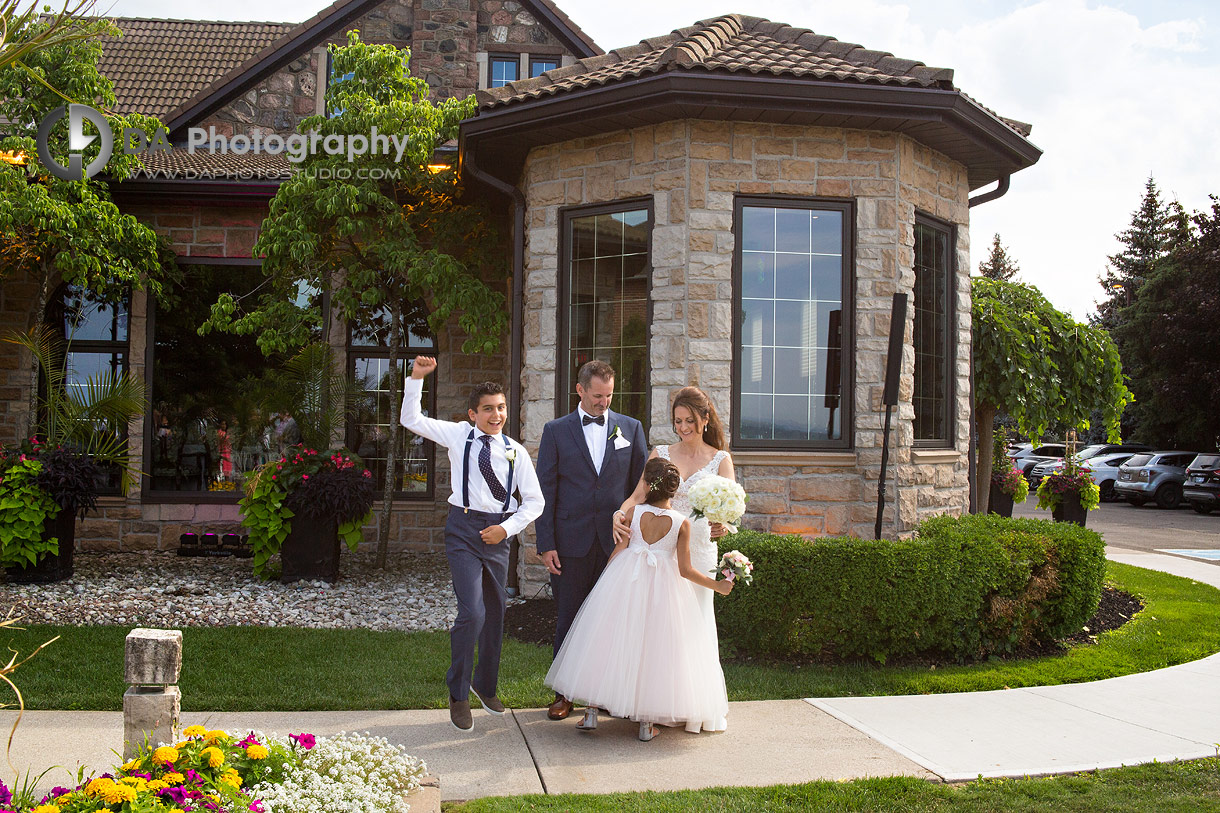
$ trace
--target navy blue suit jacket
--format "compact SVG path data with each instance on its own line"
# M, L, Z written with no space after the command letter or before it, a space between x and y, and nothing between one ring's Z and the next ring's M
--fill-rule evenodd
M608 440L599 476L594 466L584 435L579 412L574 409L570 414L547 423L544 428L539 448L536 469L545 500L545 508L535 524L537 553L557 550L561 557L586 555L595 540L609 554L613 549L612 514L633 491L642 474L648 454L648 448L641 423L636 419L610 411L606 412L608 436L613 436L616 428L631 445L616 450L613 440Z

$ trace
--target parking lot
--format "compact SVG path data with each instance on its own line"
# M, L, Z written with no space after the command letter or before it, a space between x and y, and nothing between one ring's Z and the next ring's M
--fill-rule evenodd
M1088 513L1087 527L1101 533L1108 545L1152 552L1167 549L1220 550L1220 512L1214 512L1210 515L1199 515L1187 505L1171 510L1160 509L1151 503L1138 507L1122 502L1109 502ZM1037 497L1032 492L1025 503L1014 506L1013 517L1050 519L1050 511L1036 509ZM1212 565L1220 566L1220 561L1210 561Z

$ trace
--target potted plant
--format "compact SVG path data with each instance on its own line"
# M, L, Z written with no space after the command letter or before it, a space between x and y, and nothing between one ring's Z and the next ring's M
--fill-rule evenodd
M1007 439L1003 428L996 428L992 451L992 468L989 501L989 513L994 513L1004 517L1011 517L1014 504L1024 502L1028 495L1029 488L1028 483L1020 471L1013 464L1007 454Z
M362 537L361 528L371 514L375 488L371 474L353 453L342 449L319 452L302 444L291 448L285 455L264 465L246 478L246 495L240 502L244 525L248 528L255 575L268 578L268 560L278 552L281 558L281 581L286 583L303 579L319 579L332 583L337 577L341 538L354 552Z
M42 372L46 385L37 402L39 432L20 447L0 450L0 561L12 582L43 582L63 580L72 576L72 555L75 542L75 519L94 509L104 466L118 467L124 493L136 475L126 454L125 427L144 410L144 384L131 374L108 370L69 386L68 344L45 326L26 333L8 336L5 340L28 350Z
M1092 478L1092 473L1088 466L1082 464L1072 455L1068 455L1062 470L1053 472L1043 478L1038 487L1038 509L1051 509L1053 520L1063 522L1072 522L1084 527L1086 523L1087 512L1100 506L1100 489Z

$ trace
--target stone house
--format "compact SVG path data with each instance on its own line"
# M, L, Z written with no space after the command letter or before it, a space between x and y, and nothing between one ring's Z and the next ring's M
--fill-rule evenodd
M430 407L442 416L462 414L461 393L471 382L494 376L509 382L516 435L535 448L546 421L573 408L575 371L585 359L603 358L617 367L616 408L645 420L653 444L669 441L669 393L686 384L699 384L714 398L729 430L734 459L751 500L745 526L801 535L872 534L882 445L882 396L892 294L909 293L900 393L892 435L885 535L903 535L925 516L969 511L970 359L969 208L1004 193L1011 174L1038 161L1028 125L1000 117L955 87L952 72L755 17L730 14L605 54L547 0L406 0L337 3L302 26L119 20L134 36L106 59L127 108L160 114L174 134L202 122L223 134L291 131L301 117L318 111L328 74L323 44L358 26L366 39L412 46L412 70L441 94L478 92L479 114L464 123L457 156L469 185L506 215L511 326L500 357L463 357L456 327L439 336L413 336L415 350L438 354L442 366ZM182 530L236 523L235 494L215 490L227 477L216 465L219 412L239 416L240 393L224 400L224 409L197 409L201 394L175 380L173 324L136 295L131 300L123 347L107 347L151 381L153 407L131 438L149 473L139 494L110 500L102 515L79 526L82 546L171 547ZM223 167L177 150L150 163L162 176L122 183L116 194L126 208L168 235L189 270L198 266L200 289L258 275L249 251L283 168L266 155L231 156ZM444 458L423 444L410 445L391 537L405 547L438 547L448 482ZM329 338L374 393L385 362L376 335L358 336L337 325ZM374 461L389 411L383 399L349 431L349 444ZM10 325L23 316L20 285L5 283L0 312ZM9 434L22 398L10 399L0 425ZM180 81L171 94L160 79L175 71ZM167 424L171 453L159 455ZM167 59L140 60L141 48ZM998 190L970 197L994 182Z

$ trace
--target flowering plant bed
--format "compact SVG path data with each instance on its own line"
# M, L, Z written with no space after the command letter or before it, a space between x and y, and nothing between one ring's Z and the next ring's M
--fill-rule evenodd
M380 738L344 733L329 738L305 733L280 737L250 733L243 735L191 725L183 731L183 739L175 744L146 749L111 773L82 780L73 788L57 787L38 800L28 791L14 798L0 782L0 807L3 813L191 813L196 810L232 813L324 813L357 810L367 813L405 813L410 808L405 795L419 787L427 765Z
M1042 478L1037 490L1038 500L1038 508L1043 509L1056 510L1068 500L1078 501L1081 507L1086 511L1098 508L1100 504L1100 488L1093 482L1091 469L1086 466L1069 464L1063 471L1049 474Z
M1023 503L1028 496L1029 488L1028 482L1020 471L1014 467L1010 467L1007 471L999 472L993 472L991 482L1000 492L1011 497L1014 503Z
M267 577L266 566L271 556L279 552L293 528L293 518L300 514L314 525L336 523L338 536L354 551L362 538L361 528L369 518L374 498L374 486L371 474L356 455L343 449L319 452L299 444L279 459L265 464L245 480L246 495L240 502L244 524L250 531L249 540L253 553L253 568L256 575Z

